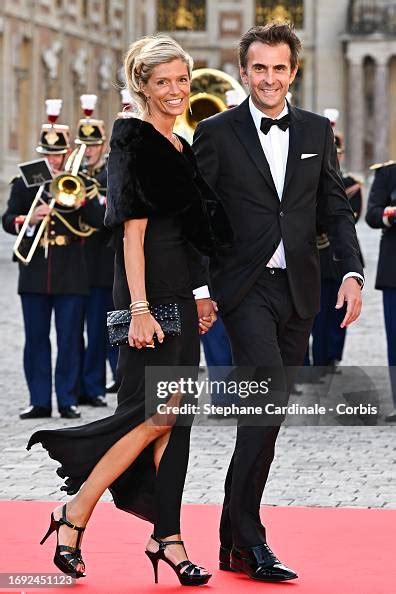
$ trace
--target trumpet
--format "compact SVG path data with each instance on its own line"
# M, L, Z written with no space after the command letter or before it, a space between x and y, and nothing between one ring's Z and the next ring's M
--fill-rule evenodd
M232 90L235 92L239 103L246 98L246 92L236 79L226 73L216 69L208 68L202 68L193 71L192 75L191 84L190 105L186 112L177 117L174 130L185 138L191 143L195 129L200 121L215 114L227 110L226 92Z
M49 208L49 212L42 220L26 257L19 250L21 244L26 235L26 232L30 224L34 210L40 203L47 204L42 197L45 185L41 185L38 190L13 247L13 251L15 255L22 263L26 265L30 263L42 236L46 229L56 205L69 209L77 209L81 207L86 197L86 191L83 179L77 175L86 149L86 144L81 144L79 148L74 150L68 158L65 165L65 171L56 176L52 181L50 186L50 190L52 198L48 204Z

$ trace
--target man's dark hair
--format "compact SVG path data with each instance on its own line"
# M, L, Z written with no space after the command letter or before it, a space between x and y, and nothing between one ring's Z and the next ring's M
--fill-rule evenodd
M301 42L295 33L294 28L290 23L269 23L264 26L256 26L251 28L244 34L239 43L239 60L241 68L246 69L247 63L247 58L248 50L251 44L257 41L273 46L280 44L286 44L290 47L291 61L291 69L294 70L298 64L298 59L301 48Z

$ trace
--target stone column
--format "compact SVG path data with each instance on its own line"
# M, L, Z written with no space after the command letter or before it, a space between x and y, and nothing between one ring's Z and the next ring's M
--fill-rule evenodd
M349 121L347 143L348 150L347 154L349 167L351 171L356 173L363 172L364 168L364 95L363 72L363 61L362 56L349 56L349 73L348 96L348 107Z
M375 162L382 162L390 159L389 152L389 91L388 87L389 83L389 64L388 56L379 56L376 60L374 107L375 130L374 137L374 158Z

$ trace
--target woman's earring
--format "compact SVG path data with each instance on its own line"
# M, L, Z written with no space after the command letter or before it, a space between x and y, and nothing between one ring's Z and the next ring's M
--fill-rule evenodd
M191 99L189 97L189 107L188 107L190 115L192 116L193 115L191 103Z

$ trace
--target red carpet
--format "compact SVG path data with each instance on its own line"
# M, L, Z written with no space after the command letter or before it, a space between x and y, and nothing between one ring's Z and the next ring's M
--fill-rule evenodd
M270 537L270 544L282 561L296 569L300 576L298 580L276 584L254 582L246 576L217 571L217 530L220 507L206 505L198 506L186 505L183 514L183 526L189 553L192 560L212 570L213 577L207 586L198 589L204 592L248 593L261 591L267 594L396 594L396 547L395 542L396 510L337 509L287 507L283 508L263 507L263 513ZM73 588L31 589L35 593L76 592L83 594L180 593L182 588L169 567L160 562L158 586L154 584L151 566L142 551L150 531L150 525L115 509L111 503L101 503L98 507L90 523L83 545L84 558L87 566L87 577L79 580ZM55 541L54 535L42 546L37 545L47 528L50 511L55 507L54 503L1 501L0 506L0 572L55 573L58 569L51 563ZM23 591L17 588L13 592Z

